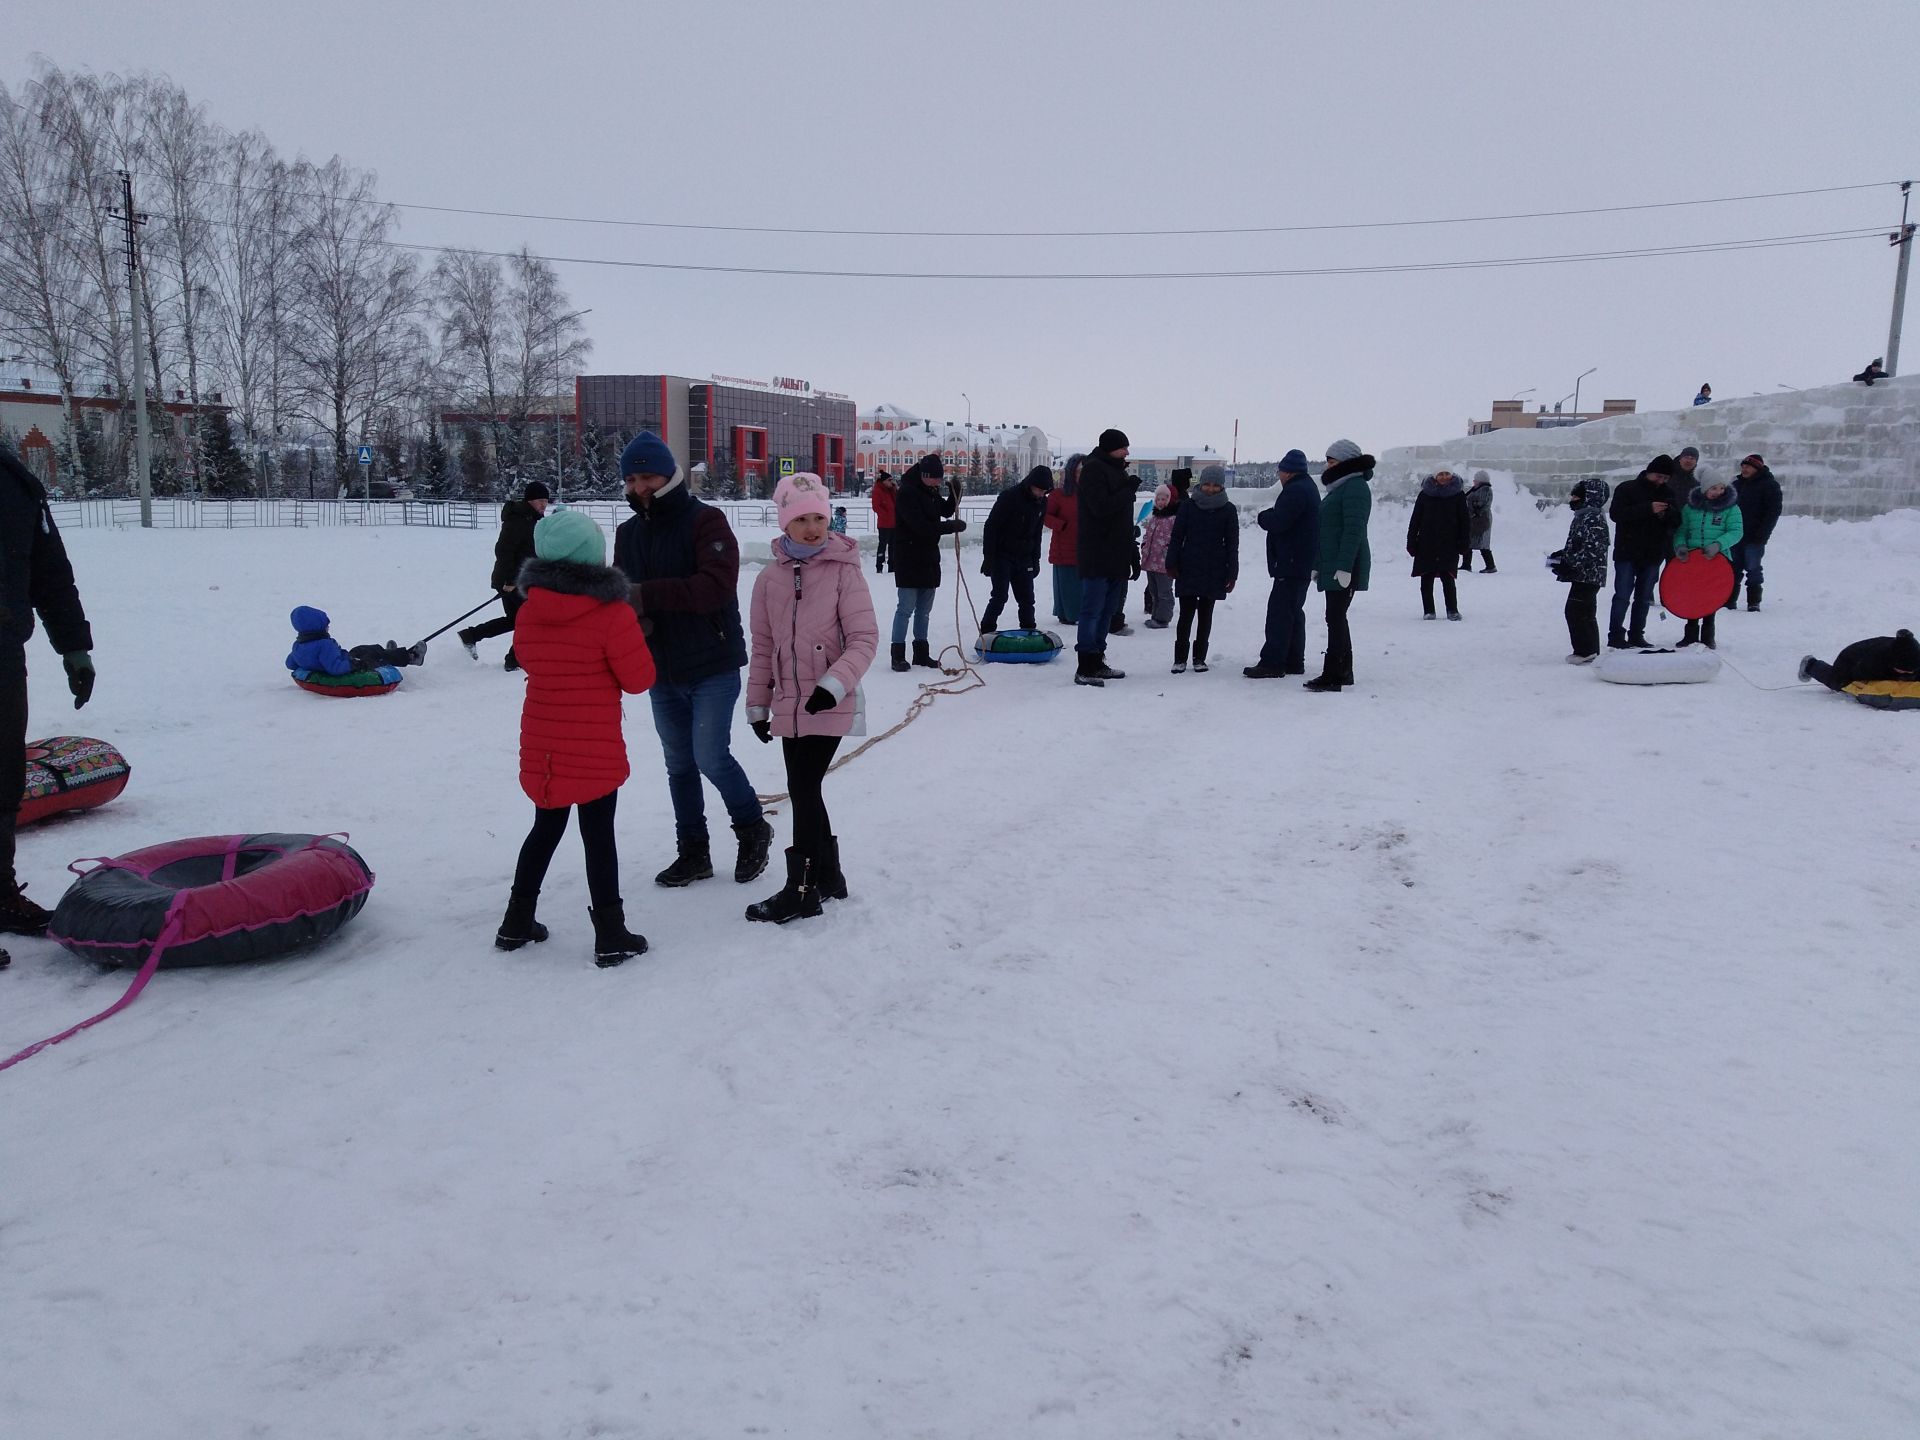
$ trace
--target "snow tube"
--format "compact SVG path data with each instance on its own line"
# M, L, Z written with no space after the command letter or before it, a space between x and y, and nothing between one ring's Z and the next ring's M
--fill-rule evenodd
M979 636L974 645L975 656L981 661L1008 663L1047 663L1061 653L1063 645L1059 636L1053 632L1038 630L1014 630Z
M1667 562L1659 581L1660 601L1668 613L1684 620L1698 620L1714 614L1732 598L1736 584L1731 562L1725 555L1709 555L1702 551L1693 551Z
M1713 679L1721 668L1720 659L1714 651L1703 646L1692 646L1680 650L1662 649L1606 650L1593 668L1599 679L1619 684L1650 685L1703 682Z
M296 670L292 672L294 683L299 687L312 693L337 697L360 697L386 694L397 688L403 680L399 668L382 665L376 669L352 672L346 675L336 676L309 670Z
M373 885L373 874L357 851L334 837L275 833L182 839L101 860L70 887L55 908L48 935L73 953L111 965L141 966L165 931L169 932L159 968L241 962L278 955L328 938L361 910Z
M59 736L29 742L26 751L26 780L17 823L26 826L60 813L93 808L110 802L124 790L130 777L130 765L118 750L102 740L73 736Z
M1844 687L1845 692L1863 704L1879 709L1896 710L1920 709L1920 681L1879 681L1875 682L1855 682Z

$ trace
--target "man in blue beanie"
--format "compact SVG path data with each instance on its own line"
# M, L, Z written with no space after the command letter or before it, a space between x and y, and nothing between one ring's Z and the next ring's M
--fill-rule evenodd
M648 695L666 766L676 827L677 859L655 877L658 884L676 889L713 876L702 777L720 792L739 844L733 876L739 884L754 881L767 867L773 834L750 781L729 747L747 656L738 600L739 550L725 513L693 496L665 442L644 430L629 441L621 455L621 471L632 516L615 534L615 564L631 582L631 599L649 641L658 675Z
M1248 678L1272 678L1305 674L1305 604L1312 581L1318 538L1319 502L1303 451L1291 448L1278 465L1280 487L1272 506L1255 517L1266 534L1267 562L1272 584L1266 616L1265 641L1257 663L1242 670Z

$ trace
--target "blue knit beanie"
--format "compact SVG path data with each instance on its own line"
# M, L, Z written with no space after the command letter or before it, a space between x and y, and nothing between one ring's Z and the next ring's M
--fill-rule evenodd
M1296 474L1308 474L1308 460L1300 449L1294 448L1287 451L1277 467L1280 472Z
M647 474L671 477L677 472L677 464L670 450L658 436L649 431L642 431L634 436L623 449L620 464L622 477L638 474Z
M580 510L549 511L534 527L535 554L542 560L565 561L597 566L605 564L605 537L598 523Z

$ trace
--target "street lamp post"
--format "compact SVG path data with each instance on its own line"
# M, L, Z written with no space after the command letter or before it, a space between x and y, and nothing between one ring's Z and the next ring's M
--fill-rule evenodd
M973 436L971 424L971 404L970 397L962 391L962 397L966 407L966 426L968 434L969 457L967 471L966 483L970 485L974 479L974 459Z
M552 500L557 504L562 498L563 479L562 436L560 409L562 378L562 349L558 342L560 329L567 324L593 312L590 307L558 318L553 322L552 328L555 345L555 391L553 399L553 414L555 438L555 456L556 466ZM579 430L579 418L576 404L575 422L577 435Z
M1580 413L1578 399L1581 383L1587 375L1594 374L1598 367L1591 367L1576 378L1576 385L1573 394L1573 412L1576 416Z

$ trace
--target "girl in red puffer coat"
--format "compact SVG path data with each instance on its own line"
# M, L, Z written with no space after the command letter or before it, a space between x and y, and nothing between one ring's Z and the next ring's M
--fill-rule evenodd
M871 597L854 542L828 530L829 494L818 476L802 473L783 479L774 494L783 533L773 542L771 561L756 579L751 602L752 649L746 691L747 719L763 744L780 735L793 811L793 844L787 851L787 884L771 898L747 908L748 919L779 924L822 914L822 899L844 899L848 894L821 786L842 738L864 732L864 706L859 682L876 657L878 633Z
M630 585L623 573L605 565L605 538L597 523L579 511L552 511L534 529L535 557L521 569L517 587L526 597L516 616L513 648L527 679L521 726L520 767L521 786L536 807L534 824L521 848L507 912L495 940L506 951L549 938L547 928L535 919L537 897L556 848L576 805L585 854L597 966L608 967L647 950L645 938L627 931L619 883L614 817L618 791L629 775L622 725L622 694L641 694L654 683L655 667L629 599Z

